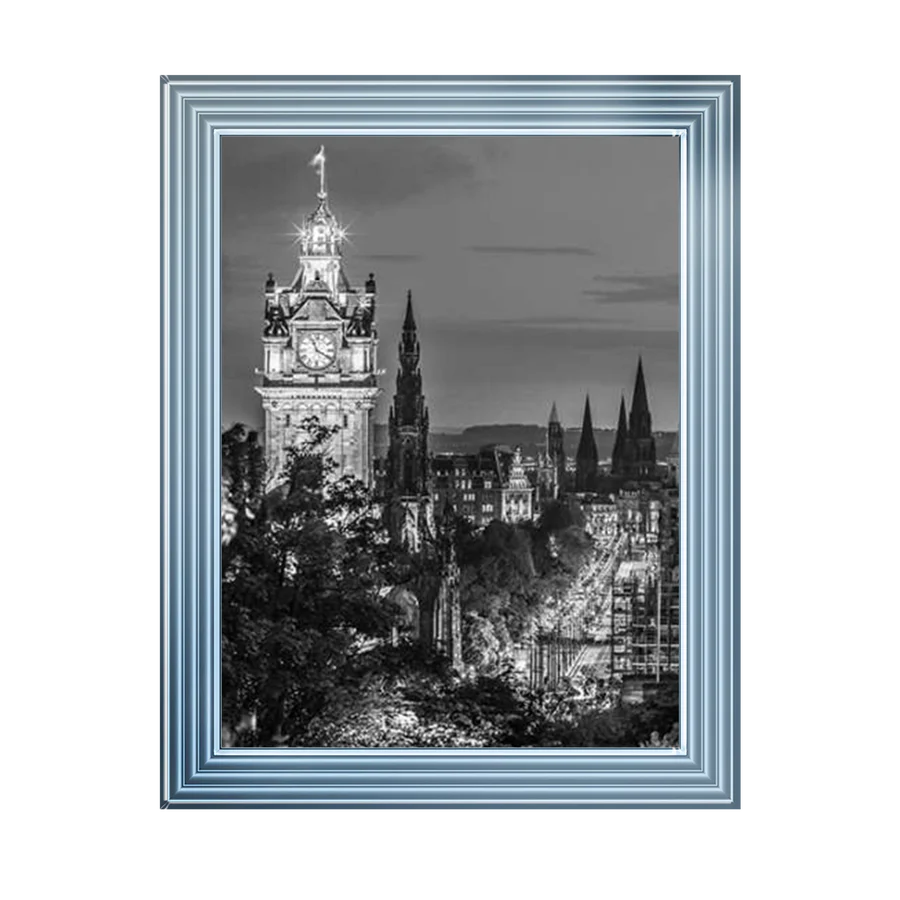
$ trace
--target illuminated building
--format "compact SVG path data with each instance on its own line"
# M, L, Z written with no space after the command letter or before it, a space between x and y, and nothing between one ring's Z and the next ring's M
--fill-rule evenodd
M479 527L495 520L511 523L531 521L534 516L534 488L526 475L520 448L513 450L502 445L490 445L473 454L438 454L433 457L434 495L439 505L450 501L456 512Z
M352 287L344 269L342 250L347 233L329 209L323 149L313 159L320 177L317 206L297 229L298 269L289 284L280 286L271 274L265 285L264 363L261 386L257 387L265 409L264 438L269 472L276 481L283 472L289 448L302 446L307 436L302 423L313 416L323 425L336 430L328 445L328 454L337 464L336 476L353 475L367 485L372 485L372 411L378 394L376 353L377 335L375 324L376 286L372 274L362 286Z

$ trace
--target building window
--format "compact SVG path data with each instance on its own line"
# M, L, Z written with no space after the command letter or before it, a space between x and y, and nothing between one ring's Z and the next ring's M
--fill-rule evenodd
M344 413L343 418L343 427L346 428L348 427L348 415Z
M291 417L288 413L285 417L285 423L286 427L290 427L291 423Z

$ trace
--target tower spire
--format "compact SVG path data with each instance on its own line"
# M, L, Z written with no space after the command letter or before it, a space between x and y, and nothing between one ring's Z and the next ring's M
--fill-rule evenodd
M432 533L431 482L431 464L429 450L429 419L423 391L419 346L412 306L411 291L407 293L406 313L399 343L399 363L396 379L396 388L389 419L389 442L386 486L390 504L389 527L392 538L398 544L406 544L413 552L418 552L426 534Z
M418 365L420 352L416 324L413 311L412 298L412 292L408 291L405 315L402 329L399 349L400 353L401 370L411 372L416 369Z
M581 441L583 444L588 438L591 443L594 443L592 420L589 397L586 395L584 408Z
M576 491L584 492L592 490L596 481L598 454L593 429L589 397L586 395L583 419L582 430L576 455Z
M649 437L652 433L652 424L646 386L641 357L639 356L629 420L629 426L632 438Z
M408 290L407 295L407 302L405 316L402 329L416 331L416 325L413 312L412 299L412 294L411 290Z
M656 473L656 449L652 426L652 422L642 362L643 358L639 357L628 424L627 463L628 474L635 479L652 478Z
M565 492L566 486L566 458L564 442L564 430L559 419L557 407L554 400L550 413L547 431L547 456L553 471L551 496L555 499Z

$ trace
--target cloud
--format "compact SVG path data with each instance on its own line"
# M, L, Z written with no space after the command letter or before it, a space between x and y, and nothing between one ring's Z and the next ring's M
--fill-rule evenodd
M679 274L668 274L655 276L614 276L596 275L593 280L599 284L596 288L586 289L581 293L601 305L657 303L677 305L679 301Z
M502 320L473 320L457 321L446 319L434 320L428 325L446 346L479 345L496 348L507 347L517 356L530 347L546 347L550 344L571 349L582 348L648 346L678 350L678 328L675 322L671 327L641 328L625 322L617 322L597 316L589 317L568 316ZM420 339L424 343L431 338L426 327L420 325Z
M475 186L476 165L469 155L434 138L422 136L340 136L325 137L277 136L227 136L223 138L222 155L223 215L227 218L233 208L242 218L253 219L261 215L297 216L315 204L316 176L308 162L321 144L325 145L330 199L335 210L358 212L395 206L417 195L452 187L454 191Z
M499 255L508 254L529 255L533 256L542 255L583 256L596 256L595 252L584 247L570 246L494 245L478 245L467 247L470 251L478 253Z
M564 330L602 329L622 327L617 321L608 317L598 315L588 316L536 316L524 318L506 319L479 320L475 322L476 327L500 328L506 330L522 330L551 329L555 331Z

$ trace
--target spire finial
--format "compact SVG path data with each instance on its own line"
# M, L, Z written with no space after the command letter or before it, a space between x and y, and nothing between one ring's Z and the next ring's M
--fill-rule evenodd
M318 193L319 199L325 199L327 196L325 173L325 166L326 158L324 150L324 145L321 145L319 150L310 161L309 165L315 167L320 177L320 189Z
M556 403L557 402L553 401L550 414L549 421L551 423L559 423L559 418Z
M407 295L407 303L405 317L403 326L404 330L415 330L416 327L413 313L412 300L412 294L411 290L408 290Z

